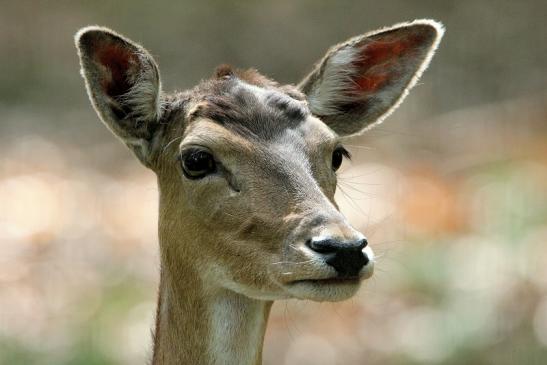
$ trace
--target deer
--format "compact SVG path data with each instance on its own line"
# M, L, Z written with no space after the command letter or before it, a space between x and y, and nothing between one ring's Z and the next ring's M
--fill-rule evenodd
M435 20L421 19L369 32L349 39L332 47L298 84L282 85L252 69L239 69L226 65L220 65L210 77L188 91L164 93L157 63L142 46L105 27L89 26L78 31L75 38L82 74L91 103L102 122L129 148L143 165L156 173L159 194L159 214L158 223L160 278L151 363L155 365L184 364L261 364L264 337L271 306L275 300L294 299L335 302L349 299L374 272L375 256L364 234L353 227L340 211L334 197L337 184L337 171L350 154L343 144L348 137L358 135L379 124L397 108L428 66L444 33L444 26Z

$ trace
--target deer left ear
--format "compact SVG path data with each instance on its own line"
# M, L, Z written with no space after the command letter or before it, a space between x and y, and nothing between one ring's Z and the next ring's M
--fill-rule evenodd
M314 70L299 84L300 91L306 94L311 112L319 117L332 129L341 136L357 134L379 123L393 111L402 101L427 67L444 33L443 24L430 20L417 20L409 23L404 23L355 37L332 48L316 66Z
M95 26L80 29L75 38L81 65L81 72L86 82L87 91L98 114L107 127L129 147L145 165L149 166L153 147L153 137L158 128L162 110L162 97L161 84L157 65L150 54L142 47L109 29Z

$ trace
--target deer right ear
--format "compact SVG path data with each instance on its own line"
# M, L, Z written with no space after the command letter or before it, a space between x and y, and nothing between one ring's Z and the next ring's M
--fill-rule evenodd
M151 158L154 133L158 128L162 110L162 99L161 85L158 68L152 57L145 49L107 28L93 26L81 29L76 35L75 39L81 66L81 73L85 80L88 93L92 103L100 117L110 130L129 146L143 163L148 166Z
M441 39L444 29L440 23L430 20L417 20L409 23L404 23L355 37L332 48L318 64L314 70L299 84L300 90L306 95L311 112L322 119L328 126L341 136L357 134L379 123L399 105L427 67Z

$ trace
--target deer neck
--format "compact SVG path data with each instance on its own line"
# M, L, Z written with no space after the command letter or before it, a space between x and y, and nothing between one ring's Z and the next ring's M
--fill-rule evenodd
M207 285L194 269L185 265L171 263L162 253L162 266L156 322L153 365L188 364L261 364L263 342L267 320L272 302L255 300L226 289Z

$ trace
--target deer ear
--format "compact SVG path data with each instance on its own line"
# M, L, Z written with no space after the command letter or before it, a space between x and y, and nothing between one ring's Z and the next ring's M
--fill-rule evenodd
M158 68L151 55L142 47L106 28L93 26L81 29L75 36L75 40L81 64L81 73L85 80L89 96L98 114L108 128L131 148L145 165L149 163L154 133L158 128L162 110L162 98L161 85Z
M410 23L404 23L355 37L332 48L316 66L314 70L299 84L300 91L306 94L311 112L319 117L337 133L343 136L357 134L380 122L386 117L399 105L427 67L443 35L444 29L440 23L430 20L417 20Z

